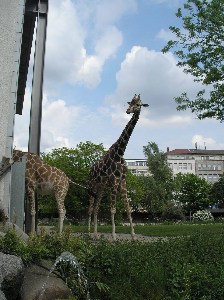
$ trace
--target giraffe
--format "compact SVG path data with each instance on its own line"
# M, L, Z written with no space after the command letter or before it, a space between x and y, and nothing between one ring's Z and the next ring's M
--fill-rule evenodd
M41 195L53 195L56 200L58 210L59 214L59 219L58 230L60 234L63 229L63 223L65 216L66 212L64 202L69 187L69 183L73 183L80 186L79 184L72 181L68 178L64 172L60 170L55 167L51 166L46 163L37 155L32 153L24 152L17 150L13 150L13 161L19 161L22 156L26 157L25 183L25 189L28 200L29 200L31 217L31 233L35 233L35 213L36 215L35 206L35 191Z
M131 230L132 239L135 239L134 227L132 222L131 211L127 195L126 176L127 168L123 156L130 137L139 118L142 106L147 107L149 104L142 104L140 96L135 94L131 102L128 102L129 106L126 112L128 114L134 113L132 117L129 121L118 139L109 149L104 156L93 165L89 173L88 186L88 191L91 191L95 193L95 198L90 194L89 203L89 212L88 229L90 234L91 218L93 212L94 218L94 236L97 237L97 218L100 202L103 194L108 187L111 191L111 210L112 232L112 239L116 241L115 224L114 219L116 211L116 197L119 187L121 192L121 196L125 204L127 214L129 219Z

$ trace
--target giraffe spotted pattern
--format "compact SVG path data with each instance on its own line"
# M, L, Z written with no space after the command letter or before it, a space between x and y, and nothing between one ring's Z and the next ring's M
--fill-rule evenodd
M127 194L126 177L127 168L123 156L130 137L139 118L142 106L149 106L146 104L142 104L140 97L140 95L135 95L130 103L128 102L129 106L126 112L128 114L132 113L133 115L118 139L109 149L105 155L93 165L90 171L89 175L88 186L88 190L94 193L96 196L94 197L90 194L89 207L89 218L88 227L90 233L91 220L92 212L94 216L94 234L97 238L97 218L99 207L102 197L103 193L109 188L111 191L111 208L112 230L112 236L113 240L116 240L115 225L114 218L116 211L116 196L119 188L120 189L122 198L125 204L126 209L130 224L132 238L135 239L135 235L131 215L131 211Z
M57 205L59 216L59 223L58 230L61 234L63 227L63 223L66 211L65 209L64 202L66 195L68 191L70 179L66 176L64 172L43 162L43 161L38 155L18 150L13 150L13 161L19 161L24 155L26 158L25 183L25 189L28 200L30 205L31 223L31 232L33 233L35 230L35 216L36 212L35 207L35 192L41 195L51 195L55 198Z

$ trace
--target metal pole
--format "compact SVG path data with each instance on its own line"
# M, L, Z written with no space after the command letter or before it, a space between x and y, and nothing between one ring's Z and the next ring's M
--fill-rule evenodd
M39 1L38 14L36 34L35 54L34 59L33 77L31 102L30 121L29 138L28 151L34 153L38 155L40 154L40 143L41 129L42 107L43 83L44 60L45 52L46 32L47 24L47 20L48 2Z
M34 61L33 73L32 90L31 101L30 122L29 135L28 152L30 152L39 155L40 153L41 122L42 114L42 107L43 85L44 59L45 53L46 36L47 22L48 4L48 0L39 0L38 6L37 17L35 50ZM29 203L26 203L26 208L25 229L28 234L31 230L31 217L30 212ZM37 216L38 210L37 195L36 197L35 204L36 214L35 219L36 217L36 231L37 229Z

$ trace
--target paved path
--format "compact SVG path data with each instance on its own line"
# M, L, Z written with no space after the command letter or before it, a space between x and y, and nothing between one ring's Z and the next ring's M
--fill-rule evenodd
M135 234L136 240L138 241L151 242L161 240L167 240L167 238L161 237L148 236L144 236L140 234ZM118 233L116 234L117 240L132 240L131 234L124 234ZM110 241L112 241L112 238L111 233L98 233L98 237L101 238L101 237ZM79 236L84 235L80 233L76 233L73 235L78 236ZM91 237L94 238L93 234L91 234ZM87 234L83 234L85 235L87 235Z
M150 242L161 240L166 240L169 238L165 237L146 236L144 236L140 234L135 234L136 239L137 241ZM123 240L127 241L127 240L131 241L132 239L131 234L129 234L117 233L116 236L118 241ZM108 239L106 240L112 241L112 238L111 233L98 233L98 237L101 238ZM40 226L40 228L44 229L45 232L50 233L54 227L52 226ZM88 236L88 233L74 233L74 236ZM93 233L91 233L91 236L94 240L94 236Z

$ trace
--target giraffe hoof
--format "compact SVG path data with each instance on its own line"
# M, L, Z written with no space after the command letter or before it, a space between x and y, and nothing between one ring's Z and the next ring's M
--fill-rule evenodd
M100 235L96 233L94 233L94 239L99 240L100 239Z
M116 235L117 234L112 234L112 241L116 241L117 240Z
M135 241L137 240L137 238L135 234L132 234L132 240Z

